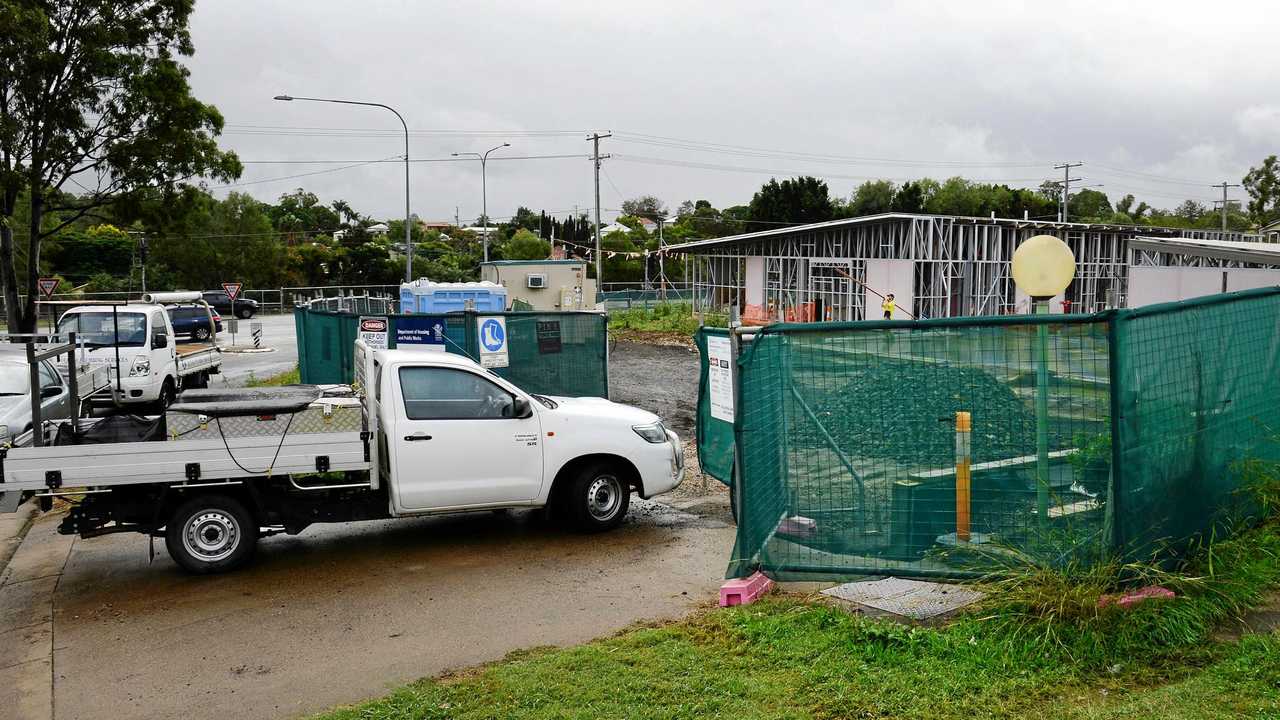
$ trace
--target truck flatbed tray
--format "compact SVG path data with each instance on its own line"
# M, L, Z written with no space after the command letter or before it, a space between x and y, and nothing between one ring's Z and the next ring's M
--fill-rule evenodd
M296 474L317 472L317 458L326 458L330 471L364 471L371 467L365 456L365 444L359 432L346 432L288 434L281 443L280 436L248 436L184 441L107 443L103 444L10 448L3 460L3 481L0 485L0 492L42 490L57 487L105 488L132 485L229 480L270 475Z

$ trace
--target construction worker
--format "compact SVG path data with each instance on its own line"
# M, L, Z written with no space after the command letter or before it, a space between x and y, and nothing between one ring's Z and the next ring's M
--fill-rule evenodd
M892 319L892 315L895 308L894 294L890 293L884 297L884 299L882 303L883 319L888 320Z

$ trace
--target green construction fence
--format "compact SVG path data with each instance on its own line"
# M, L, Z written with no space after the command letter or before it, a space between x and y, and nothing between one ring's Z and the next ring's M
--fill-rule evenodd
M486 317L505 317L509 365L493 371L530 393L580 397L608 397L608 356L607 319L603 314L588 312L507 312L503 313L451 313L445 315L445 350L479 360L478 319ZM301 382L310 384L351 383L353 378L354 343L358 330L359 315L297 307L294 312ZM423 317L419 315L389 315L389 346L395 348L396 325L401 319Z
M1047 565L1174 556L1190 542L1249 512L1237 461L1280 459L1274 437L1280 414L1280 288L1266 288L1152 306L1086 315L1021 316L774 325L760 329L735 360L739 377L732 423L711 416L706 342L724 332L705 328L696 336L703 360L697 421L699 457L708 473L732 483L735 437L739 456L740 525L728 575L738 577L759 569L778 577L845 577L862 574L977 576L1025 564ZM971 417L968 434L957 431L957 412Z

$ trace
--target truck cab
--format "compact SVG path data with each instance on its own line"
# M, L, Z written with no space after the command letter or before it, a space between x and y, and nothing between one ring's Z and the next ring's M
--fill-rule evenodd
M683 479L683 458L679 439L651 412L597 398L551 397L527 393L463 356L418 350L378 350L373 355L381 457L377 471L388 481L393 516L490 508L547 505L578 528L590 531L612 528L625 516L632 490L645 497L669 491Z
M58 323L58 334L76 333L80 360L92 366L103 366L109 370L112 395L90 398L95 403L108 401L121 405L170 404L182 389L207 387L209 375L219 372L222 352L214 345L178 345L175 329L166 308L157 301L116 305L90 305L71 308L64 313ZM187 294L199 298L198 293L171 294L184 300Z
M71 308L64 313L58 323L59 335L74 332L84 349L82 357L91 365L104 365L110 368L112 387L117 389L117 402L132 404L167 402L173 399L179 387L176 337L164 307L148 304L113 305L94 305Z

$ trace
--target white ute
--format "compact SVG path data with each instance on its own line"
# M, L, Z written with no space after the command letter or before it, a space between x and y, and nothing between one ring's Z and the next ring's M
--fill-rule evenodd
M254 391L195 391L211 400L206 404L181 402L167 413L167 429L158 434L143 427L138 433L162 440L41 447L11 447L3 458L0 511L12 511L20 501L66 494L80 498L59 530L84 537L129 530L163 538L174 561L191 572L206 573L230 570L250 560L259 537L281 532L298 533L313 522L336 522L508 508L544 507L576 530L591 532L615 528L627 513L631 491L647 497L669 491L681 482L684 470L680 440L652 413L603 399L547 397L527 393L463 356L419 350L373 350L357 341L354 395L325 397L313 386L296 386L283 392L303 394L302 407L276 414L253 404Z

